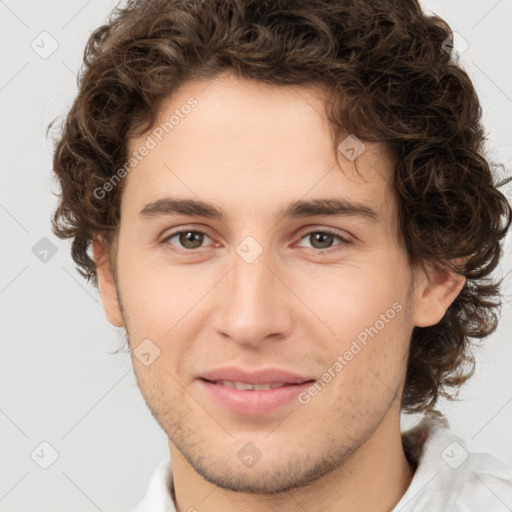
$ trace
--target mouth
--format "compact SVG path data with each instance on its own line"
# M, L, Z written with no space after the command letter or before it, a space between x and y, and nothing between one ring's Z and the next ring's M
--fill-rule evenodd
M215 384L221 385L242 391L252 391L256 390L261 391L281 388L285 386L298 386L302 384L315 382L313 380L308 380L300 383L280 382L267 383L253 384L246 382L237 381L219 380L214 381L206 379L201 379L201 380Z
M309 380L295 383L285 382L270 382L254 384L249 382L239 381L215 380L200 378L198 380L202 391L210 403L212 401L226 411L245 416L259 416L268 414L294 404L298 406L298 396L307 390L315 380Z

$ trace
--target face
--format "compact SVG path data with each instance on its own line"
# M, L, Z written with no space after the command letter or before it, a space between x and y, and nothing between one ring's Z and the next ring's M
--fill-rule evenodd
M410 336L414 326L436 323L454 296L445 291L427 295L397 239L396 205L389 184L393 167L381 144L367 143L356 163L335 148L348 134L336 140L323 112L320 89L271 86L222 74L212 82L189 82L166 103L160 122L165 123L175 113L172 129L153 131L131 142L130 150L142 155L125 178L117 252L117 283L111 281L106 265L98 266L100 289L110 320L126 328L137 380L148 407L169 438L171 451L178 450L199 475L225 489L252 492L279 492L313 481L351 458L369 438L397 426ZM279 389L239 390L216 380L287 384ZM208 209L199 210L196 204L172 201L207 202Z

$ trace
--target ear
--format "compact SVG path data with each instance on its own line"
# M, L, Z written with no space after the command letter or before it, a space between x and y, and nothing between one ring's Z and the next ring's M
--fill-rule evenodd
M448 270L442 270L434 268L432 264L427 263L427 274L422 271L417 274L416 288L414 292L415 298L413 317L413 325L419 327L426 327L434 325L441 321L449 307L459 294L466 281L465 277Z
M123 316L120 307L115 282L112 273L108 256L108 249L101 240L95 238L92 243L93 256L96 266L99 290L102 298L103 305L107 319L111 324L117 327L124 327Z

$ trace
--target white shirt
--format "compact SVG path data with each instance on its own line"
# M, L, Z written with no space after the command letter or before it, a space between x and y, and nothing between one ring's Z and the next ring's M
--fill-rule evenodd
M406 455L418 466L406 492L391 512L512 512L512 467L486 453L469 453L463 440L451 433L445 421L436 419L425 419L422 423L413 429L402 434ZM169 459L160 463L151 477L146 495L130 512L176 512L172 494L173 490L171 465Z

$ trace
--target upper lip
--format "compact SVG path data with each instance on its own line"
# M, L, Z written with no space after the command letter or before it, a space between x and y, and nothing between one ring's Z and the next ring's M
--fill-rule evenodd
M198 377L211 381L221 381L242 382L252 384L275 384L279 383L296 384L306 382L314 379L310 377L299 375L289 371L277 368L269 368L249 371L234 367L227 367L223 368L219 368L203 373Z

